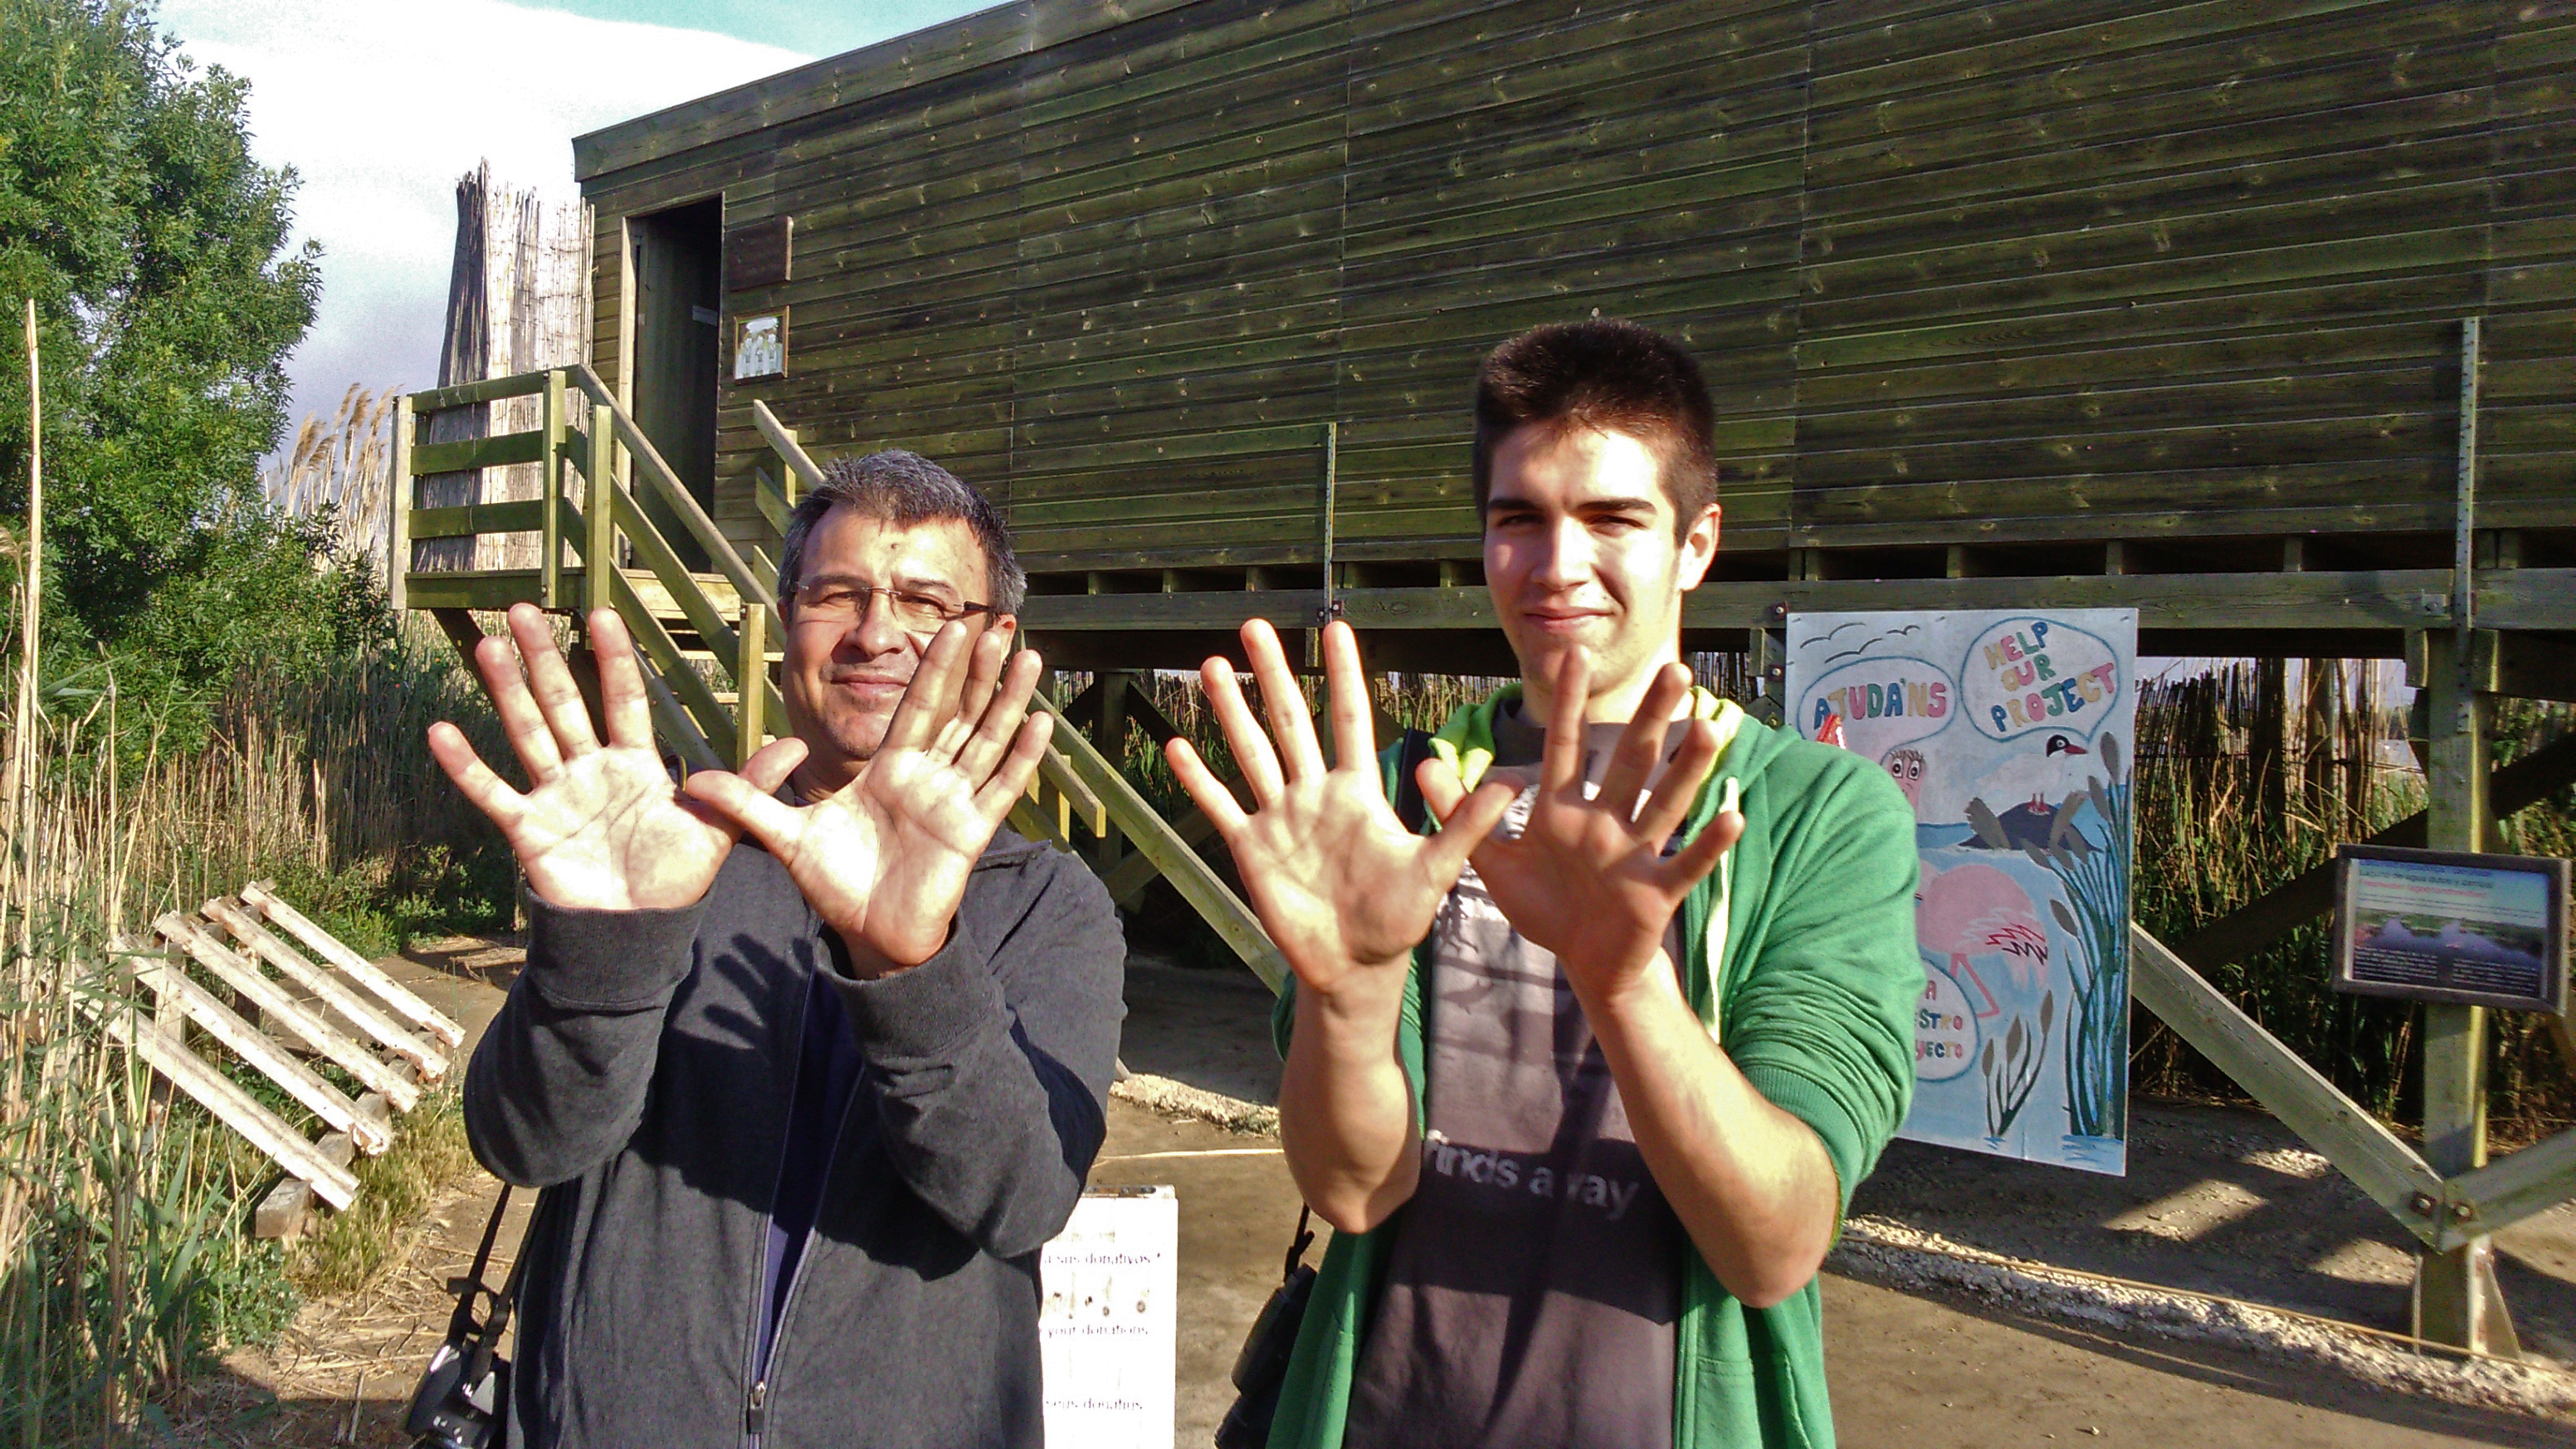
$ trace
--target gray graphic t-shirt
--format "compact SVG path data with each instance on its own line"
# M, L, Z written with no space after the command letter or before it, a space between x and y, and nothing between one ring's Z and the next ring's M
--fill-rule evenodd
M1469 870L1444 904L1433 930L1427 1051L1430 1073L1419 1188L1397 1221L1382 1293L1355 1375L1346 1442L1353 1446L1574 1445L1595 1449L1670 1449L1682 1228L1645 1166L1600 1048L1553 955L1521 938ZM1495 769L1535 764L1544 733L1498 710ZM1619 727L1592 727L1585 776L1597 782ZM1501 828L1516 832L1532 803L1526 791Z

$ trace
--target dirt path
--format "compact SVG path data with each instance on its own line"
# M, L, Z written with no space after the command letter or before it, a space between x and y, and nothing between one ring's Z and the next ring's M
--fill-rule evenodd
M1975 1288L1976 1276L1899 1270L1846 1255L1825 1278L1828 1342L1841 1442L1864 1449L1982 1449L1998 1441L2297 1446L2563 1445L2576 1440L2576 1417L2462 1403L2395 1388L2259 1340L2170 1337L2115 1309ZM2271 1302L2359 1322L2402 1327L2406 1255L2394 1225L2273 1122L2256 1114L2140 1103L2127 1180L1991 1162L1898 1144L1855 1206L1872 1227L1997 1254ZM1267 994L1248 979L1140 963L1132 972L1124 1061L1143 1077L1114 1100L1096 1184L1173 1183L1182 1206L1177 1446L1205 1446L1232 1396L1225 1377L1249 1321L1276 1281L1297 1202L1274 1139L1146 1107L1174 1095L1265 1104L1276 1080L1266 1047ZM399 1446L402 1404L447 1320L444 1280L468 1262L491 1201L489 1184L457 1192L427 1215L418 1247L379 1289L360 1300L311 1303L274 1354L242 1354L178 1408L184 1444ZM2528 1343L2564 1358L2576 1333L2576 1210L2560 1209L2507 1236L2508 1292ZM479 1026L509 974L503 956L449 952L445 987Z

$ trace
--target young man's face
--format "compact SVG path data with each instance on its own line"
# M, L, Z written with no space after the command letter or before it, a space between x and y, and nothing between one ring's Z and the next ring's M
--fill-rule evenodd
M851 596L854 589L894 589L955 606L988 603L987 559L967 522L955 518L930 519L907 528L839 504L822 517L806 540L797 601L788 604L781 688L790 727L811 751L798 779L810 791L837 789L850 780L881 745L893 713L939 624L901 619L896 601L881 592ZM994 615L967 615L969 629L980 635ZM842 605L840 618L812 605L819 600Z
M1531 424L1506 435L1493 454L1483 536L1486 575L1497 616L1517 656L1532 707L1548 707L1546 683L1566 650L1584 650L1591 668L1587 721L1626 721L1659 665L1677 659L1681 594L1698 584L1715 556L1719 512L1713 504L1676 537L1674 506L1661 484L1659 462L1645 442L1616 431L1562 430Z

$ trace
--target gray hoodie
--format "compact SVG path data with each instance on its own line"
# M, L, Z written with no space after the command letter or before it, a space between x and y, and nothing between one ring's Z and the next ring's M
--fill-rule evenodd
M529 961L471 1061L464 1088L465 1121L478 1160L506 1182L552 1188L527 1251L509 1442L522 1446L966 1446L1040 1443L1037 1252L1068 1220L1101 1140L1122 1012L1123 940L1105 889L1075 859L1002 832L975 866L948 945L916 969L862 983L833 970L822 926L774 857L738 845L698 906L674 911L568 912L531 900ZM816 1219L777 1327L765 1376L755 1385L764 1265L811 980L819 969L838 990L863 1069L839 1128Z

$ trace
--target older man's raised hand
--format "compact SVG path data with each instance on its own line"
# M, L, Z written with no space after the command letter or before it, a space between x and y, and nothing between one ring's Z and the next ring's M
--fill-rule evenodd
M719 771L694 772L684 787L689 799L744 827L785 865L809 904L842 939L857 975L871 977L919 965L944 946L973 865L1027 786L1044 753L1052 721L1027 709L1044 664L1033 650L1006 659L1008 633L951 623L932 640L875 754L852 783L830 796L795 807L771 793L806 755L802 740L778 740L752 757L740 775Z
M542 611L522 603L508 611L508 637L486 637L473 653L478 672L530 784L524 792L510 786L483 761L456 726L443 720L429 729L430 751L463 794L501 828L537 897L560 908L602 910L671 908L691 905L703 896L740 831L731 820L679 795L654 746L643 681L625 625L610 609L595 610L589 620L608 738L603 744ZM784 771L758 767L747 772L773 789L784 780Z

